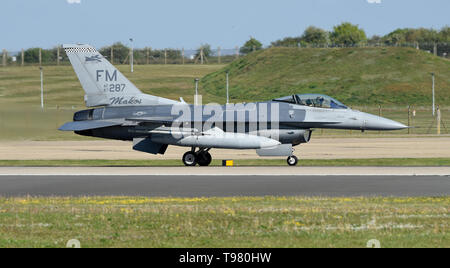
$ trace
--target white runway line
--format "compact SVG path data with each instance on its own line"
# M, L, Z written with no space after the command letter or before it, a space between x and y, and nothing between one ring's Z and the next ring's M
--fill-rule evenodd
M217 167L202 168L174 167L0 167L0 176L24 176L28 175L35 176L55 176L59 175L72 176L171 176L175 175L184 176L450 176L450 167L235 167L231 168Z

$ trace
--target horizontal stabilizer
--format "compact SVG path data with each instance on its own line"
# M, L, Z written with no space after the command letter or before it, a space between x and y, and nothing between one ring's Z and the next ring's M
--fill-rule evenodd
M58 129L61 131L83 131L87 130L103 128L107 127L118 126L122 125L123 123L118 121L100 120L92 120L90 121L80 121L70 122L65 124Z

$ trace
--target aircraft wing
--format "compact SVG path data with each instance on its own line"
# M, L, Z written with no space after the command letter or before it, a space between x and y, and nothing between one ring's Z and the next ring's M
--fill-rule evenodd
M171 123L174 121L173 117L141 117L137 118L129 118L124 120L129 121L141 123L158 123L162 124Z
M64 131L81 131L95 129L108 127L117 126L121 126L124 122L120 120L91 120L89 121L80 121L70 122L65 124L59 128L59 130Z

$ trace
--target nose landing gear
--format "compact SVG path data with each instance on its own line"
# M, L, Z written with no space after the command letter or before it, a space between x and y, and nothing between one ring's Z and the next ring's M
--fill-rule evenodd
M197 164L200 166L208 166L210 165L212 161L212 157L210 153L209 152L210 149L200 149L199 151L195 152L195 148L192 149L194 150L185 153L182 159L185 166L196 166Z

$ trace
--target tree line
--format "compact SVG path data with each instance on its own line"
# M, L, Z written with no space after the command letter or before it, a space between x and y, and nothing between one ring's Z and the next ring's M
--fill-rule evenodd
M304 31L302 35L294 37L287 37L283 39L272 42L271 46L303 47L314 46L334 45L351 46L362 44L368 44L377 45L375 44L394 46L400 46L404 44L423 44L446 43L450 43L450 26L445 26L440 30L421 28L416 29L412 28L408 28L398 29L384 36L375 35L369 38L364 30L357 25L346 22L334 27L332 31L328 31L314 26L310 26Z
M272 42L269 47L317 47L340 46L352 46L364 44L373 45L401 46L407 44L421 46L420 48L428 50L432 50L435 43L445 44L439 48L439 54L448 53L450 48L450 27L446 26L439 30L422 28L415 29L409 28L398 29L384 36L375 35L369 38L364 30L357 25L346 22L334 27L329 31L313 26L308 27L300 36L288 37ZM134 50L134 60L139 63L143 64L150 63L179 63L183 56L182 51L178 49L158 49L145 48ZM129 63L130 48L119 42L112 45L101 48L99 52L115 64L120 64ZM50 49L31 48L24 51L24 62L34 64L39 62L39 55L41 52L41 57L42 63L53 63L57 61L58 53L58 47ZM252 37L239 48L239 54L244 55L263 49L263 43ZM217 57L213 52L209 44L202 44L197 50L191 62L195 62L202 55L207 58L213 57ZM59 56L61 62L68 61L67 55L60 50ZM22 62L20 53L16 58L18 62ZM226 56L230 61L235 57L232 56ZM11 58L7 59L10 63Z

